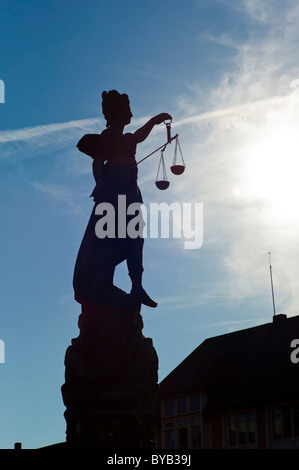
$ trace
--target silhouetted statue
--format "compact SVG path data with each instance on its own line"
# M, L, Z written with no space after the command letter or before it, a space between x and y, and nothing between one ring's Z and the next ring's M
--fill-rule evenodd
M96 183L92 194L95 204L79 250L76 262L73 282L76 300L81 303L85 301L101 304L129 307L144 304L151 307L156 307L157 303L152 300L142 286L143 261L142 256L144 240L141 234L143 227L139 227L139 236L134 239L126 233L125 237L118 233L119 209L119 196L125 195L126 207L121 209L123 211L121 217L125 217L126 226L135 216L126 212L130 204L135 203L140 208L143 202L137 182L137 164L135 158L137 144L145 140L155 125L172 118L168 113L162 113L152 118L143 126L133 133L123 133L125 126L130 123L132 116L128 95L112 91L102 93L102 111L107 122L106 129L100 134L85 134L77 144L79 150L93 158L93 173ZM109 203L113 205L115 216L114 224L115 230L115 237L107 236L101 239L96 233L95 226L104 214L96 214L96 206L101 203ZM128 272L132 282L131 293L127 294L112 283L116 266L125 260L127 261ZM139 224L144 222L139 218Z

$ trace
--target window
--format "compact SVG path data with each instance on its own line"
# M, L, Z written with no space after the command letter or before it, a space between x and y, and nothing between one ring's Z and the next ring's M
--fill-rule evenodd
M185 427L178 429L178 445L179 443L178 448L181 449L187 449L188 447L188 439L187 428Z
M186 395L179 395L175 397L169 397L162 402L163 420L163 436L162 443L164 448L175 449L201 448L202 439L201 430L200 401L200 392Z
M195 411L199 411L200 409L200 394L198 393L194 394L192 394L190 398L190 407L192 412Z
M293 408L293 421L294 433L294 437L295 437L299 436L299 405L294 405Z
M252 412L247 414L247 425L248 437L248 441L250 444L254 444L256 440L255 423L255 414Z
M166 448L169 449L175 449L175 431L174 429L170 429L165 431L165 440Z
M238 441L240 445L242 445L246 444L247 440L246 437L247 431L246 420L246 416L245 414L241 414L238 419L239 423L238 436Z
M280 410L279 408L276 408L272 410L272 428L273 438L276 439L280 439L282 436L282 427L281 423Z
M299 404L289 405L280 407L276 407L272 409L272 436L274 440L285 439L292 439L299 436Z
M186 449L201 448L201 423L200 425L201 418L197 418L196 421L191 420L187 419L183 421L177 421L170 423L164 423L164 440L163 444L164 448L169 449Z
M166 400L165 401L165 416L173 416L174 414L174 400L172 399L168 399Z
M170 417L176 415L185 415L190 413L199 412L200 410L200 393L195 393L188 396L187 395L179 396L175 398L169 398L164 400L164 417Z
M256 434L255 415L252 411L248 413L243 413L236 415L230 415L228 418L228 443L230 447L250 447L256 443Z
M182 396L177 398L177 410L178 414L186 414L187 412L187 398L186 396Z
M236 416L230 416L229 419L229 444L230 446L234 446L237 445L237 431Z
M191 448L200 448L201 446L201 419L199 418L193 418L191 421Z
M284 437L287 438L291 437L292 435L291 426L292 428L291 421L291 410L289 406L288 407L284 407L282 408L283 424L283 429Z

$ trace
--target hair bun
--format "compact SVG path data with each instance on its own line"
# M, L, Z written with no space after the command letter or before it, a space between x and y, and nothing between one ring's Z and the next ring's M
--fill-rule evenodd
M103 91L102 94L102 111L107 122L107 127L109 127L112 121L118 113L123 105L125 101L129 103L128 95L124 94L120 94L117 90L110 90L109 92Z

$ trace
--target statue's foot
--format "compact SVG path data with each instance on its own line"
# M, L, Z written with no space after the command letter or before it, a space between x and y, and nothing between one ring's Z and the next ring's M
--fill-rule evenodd
M130 293L136 300L140 302L140 303L153 308L157 307L158 304L153 300L152 300L143 288L141 288L143 287L135 289L133 287Z

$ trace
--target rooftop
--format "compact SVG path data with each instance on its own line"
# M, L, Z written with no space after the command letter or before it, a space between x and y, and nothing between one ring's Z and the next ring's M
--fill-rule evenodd
M200 345L165 378L160 384L161 398L200 390L208 392L208 402L206 410L212 412L219 408L224 409L233 406L245 406L247 402L269 400L277 400L281 396L298 397L299 387L299 364L294 364L290 358L292 350L290 345L292 340L299 337L299 316L289 317L281 314L273 316L273 322L207 339Z

